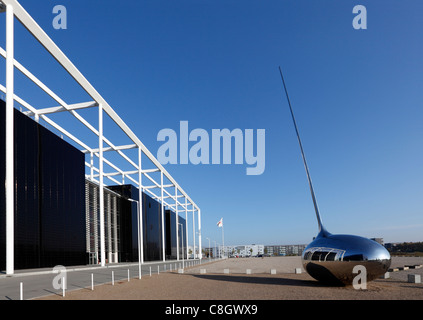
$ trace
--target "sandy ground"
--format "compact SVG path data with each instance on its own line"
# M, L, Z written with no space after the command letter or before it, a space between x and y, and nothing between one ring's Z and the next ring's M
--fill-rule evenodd
M407 277L409 273L420 274L423 279L423 268L392 272L389 279L377 279L367 284L367 290L357 290L352 287L334 287L322 285L303 271L300 275L293 272L297 268L302 267L300 257L270 257L264 258L231 259L211 263L191 268L187 268L183 274L175 272L167 272L128 281L122 281L96 286L93 291L89 288L67 292L65 298L57 294L39 298L45 300L207 300L314 300L318 299L333 300L423 300L423 284L407 283ZM392 267L400 267L406 265L423 264L423 258L399 258L393 257ZM246 269L251 269L252 274L246 274ZM271 274L270 269L276 269L276 274ZM206 274L200 273L200 269L206 269ZM224 273L224 269L229 269L229 274Z

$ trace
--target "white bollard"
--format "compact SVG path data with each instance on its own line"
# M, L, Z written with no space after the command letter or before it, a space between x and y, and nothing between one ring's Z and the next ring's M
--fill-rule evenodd
M23 300L23 284L24 283L20 282L20 300Z
M160 266L158 264L158 275L160 271Z
M128 278L127 276L128 279L128 283L130 280L130 271L128 268L127 274Z
M62 296L65 297L66 283L66 277L63 277L62 280Z
M114 271L112 271L112 285L114 285Z
M94 288L94 280L93 273L91 273L91 289L93 292Z
M150 274L150 278L152 276L151 265L149 268Z

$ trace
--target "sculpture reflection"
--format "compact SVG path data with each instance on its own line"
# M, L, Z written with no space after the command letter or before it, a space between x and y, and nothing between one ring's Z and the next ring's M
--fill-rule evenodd
M313 187L298 130L281 68L279 69L289 106L307 176L314 207L318 224L319 232L317 236L305 249L302 255L302 262L305 270L315 279L327 283L339 285L350 285L356 275L353 271L354 267L358 265L363 265L366 269L367 281L370 281L384 274L388 269L391 263L391 258L389 253L383 246L376 242L367 238L353 235L333 234L329 233L323 226L316 200Z
M367 278L368 282L384 274L389 268L391 261L389 252L380 244L372 240L362 237L353 235L331 234L323 229L318 235L305 249L302 256L302 260L304 268L313 278L320 281L337 285L350 285L356 275L352 272L356 265L361 265L366 268Z

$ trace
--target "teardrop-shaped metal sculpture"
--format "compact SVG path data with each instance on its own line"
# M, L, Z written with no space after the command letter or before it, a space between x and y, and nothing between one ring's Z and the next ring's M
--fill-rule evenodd
M347 285L352 284L353 280L359 273L354 269L357 266L363 266L366 273L366 280L370 281L386 273L391 263L391 258L389 253L383 246L376 242L367 238L353 235L333 234L329 233L323 226L317 203L299 133L281 68L279 67L280 74L297 136L308 180L317 220L318 224L319 232L312 242L304 249L302 256L302 262L305 270L314 278L322 282L338 285Z

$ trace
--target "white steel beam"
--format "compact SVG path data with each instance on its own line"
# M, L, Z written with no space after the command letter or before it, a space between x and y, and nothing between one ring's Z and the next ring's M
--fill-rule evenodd
M5 184L6 202L6 274L11 276L14 272L14 183L14 101L14 7L10 4L6 4L6 46L7 50L6 63L6 139L5 143L6 147L6 180Z
M186 251L186 258L188 261L188 218L187 199L185 196L185 223L186 221L185 230L186 246L187 250Z
M192 214L193 212L192 218L193 216L193 240L194 254L194 258L195 260L195 255L196 239L195 222L195 209L193 205Z
M141 148L138 148L138 182L139 188L138 186L139 191L138 212L138 219L139 225L138 223L139 233L138 235L139 241L138 240L139 249L138 251L140 256L139 258L141 263L144 263L144 259L143 234L143 216L142 212L143 204L143 196L142 175L142 152ZM139 269L139 276L141 279L141 269Z
M103 173L103 135L102 137L103 131L103 109L101 103L98 108L99 114L99 175L100 173L99 180L100 181L99 188L99 204L100 226L100 254L101 266L105 266L105 228L104 205L104 196Z
M165 238L164 221L165 217L164 210L164 198L163 190L164 192L163 177L163 172L161 172L161 213L161 221L162 227L161 225L162 233L162 249L163 261L165 261Z
M86 102L74 104L71 104L67 105L68 109L64 108L63 106L59 106L47 108L39 109L36 110L36 113L32 112L22 112L26 115L31 117L35 115L35 114L39 115L44 114L51 114L69 111L72 110L86 109L87 108L98 107L98 104L94 101L89 101L91 102ZM0 53L2 49L0 47Z
M199 255L200 261L202 258L202 243L201 226L201 211L198 207L198 229L199 245Z
M125 150L137 148L139 147L135 144L129 144L131 145L114 146L113 148L111 147L107 147L103 148L103 152L114 151L121 150ZM92 152L89 150L81 150L81 152L86 153ZM96 149L92 149L93 152L97 152L100 150Z
M176 223L177 245L177 260L179 260L179 220L178 209L177 205L175 205ZM177 198L177 197L178 193L177 195L178 189L176 185L175 187L175 202Z

